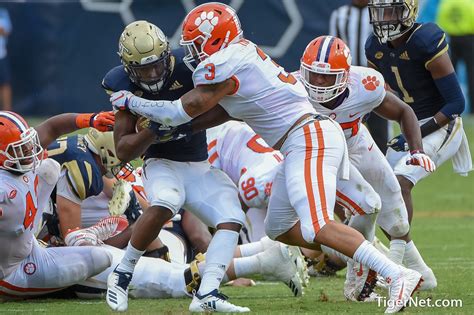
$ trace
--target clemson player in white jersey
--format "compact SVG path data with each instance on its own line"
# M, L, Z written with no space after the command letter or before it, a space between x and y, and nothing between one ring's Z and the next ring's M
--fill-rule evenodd
M35 128L30 128L22 117L12 112L0 111L0 241L2 245L0 257L0 298L24 298L53 292L83 280L104 270L111 264L111 257L103 249L92 247L68 248L44 248L39 244L34 235L43 210L47 206L50 195L59 177L59 164L51 159L47 159L44 148L59 136L92 125L105 131L113 125L113 113L91 114L64 114L52 117Z
M267 235L284 243L316 249L322 244L329 246L380 273L390 284L390 301L387 312L399 311L422 280L420 273L395 264L376 250L358 231L332 220L336 191L336 180L339 176L347 178L348 164L344 136L338 124L318 114L309 101L304 86L274 62L252 42L244 39L237 15L231 7L220 3L205 3L191 10L184 20L181 44L189 53L183 60L192 68L194 62L198 64L192 75L195 88L174 101L151 101L140 98L127 91L115 92L111 97L112 106L120 110L129 110L165 125L178 126L208 111L219 103L230 116L243 120L273 148L281 150L286 159L280 165L273 183L266 220ZM195 295L189 309L193 312L202 312L211 304L219 305L213 311L225 310L222 306L225 301L212 293ZM417 162L422 156L412 156Z
M369 241L373 240L375 231L373 213L380 209L377 222L391 239L389 257L398 264L402 264L405 255L406 261L421 261L423 264L407 265L423 274L425 289L433 289L436 285L436 279L432 271L424 262L417 250L405 253L406 242L410 242L408 215L398 182L392 169L365 126L362 123L364 116L373 111L387 119L395 120L400 124L412 151L423 152L421 136L416 117L412 109L390 92L385 91L383 76L375 70L367 67L351 66L350 50L341 39L330 36L320 36L311 41L307 46L301 59L300 78L308 91L309 99L317 111L329 116L338 122L343 129L346 137L351 165L349 181L337 181L337 202L353 212L363 212L369 215L352 216L349 225L354 226L362 232ZM435 164L427 157L423 157L422 168L429 172L435 171ZM355 278L355 271L349 266L348 278ZM345 291L346 297L350 298L354 292ZM353 288L353 284L347 283L346 288Z

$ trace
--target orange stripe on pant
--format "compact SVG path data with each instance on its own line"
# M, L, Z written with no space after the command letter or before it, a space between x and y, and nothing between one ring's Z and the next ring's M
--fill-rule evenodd
M56 291L61 289L63 288L24 288L13 285L5 281L0 281L0 287L2 287L2 286L10 290L20 292L51 292Z
M310 209L311 219L312 217L312 223L316 234L320 229L320 228L317 216L313 190L311 176L311 169L312 147L312 141L309 126L305 125L303 128L304 132L306 152L305 150L304 173L306 192Z
M361 215L365 215L366 214L363 210L363 209L359 207L356 203L347 196L340 192L341 191L336 191L336 196L343 200L349 204L351 208ZM350 209L349 210L354 213L355 212Z
M315 121L314 125L315 125L317 137L318 144L317 167L317 172L318 188L321 202L321 206L323 214L323 219L325 223L329 223L329 218L327 208L327 204L325 192L323 172L323 164L325 144L324 141L323 132L319 121Z

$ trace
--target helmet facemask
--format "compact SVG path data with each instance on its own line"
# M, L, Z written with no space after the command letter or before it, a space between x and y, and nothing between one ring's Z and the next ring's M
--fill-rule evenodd
M9 143L4 152L0 150L0 154L5 157L2 167L7 170L19 173L26 173L30 171L34 171L41 164L43 156L43 149L40 144L39 138L37 132L34 128L29 128L20 135L21 139L14 142Z
M374 33L377 37L383 43L397 39L410 30L414 23L417 16L410 15L411 11L406 2L402 0L393 0L386 2L382 2L379 0L373 0L368 3L370 22L373 26Z
M170 50L166 49L158 58L155 54L142 59L141 64L130 63L124 65L132 81L148 92L153 93L159 93L160 89L164 86L171 72L171 59Z
M331 69L330 64L328 63L314 61L312 65L309 65L303 62L301 63L300 72L304 86L306 87L310 100L319 103L324 103L333 100L344 92L347 87L348 75L348 71L344 69ZM312 78L315 74L322 75L335 76L334 84L326 87L313 84L312 82Z

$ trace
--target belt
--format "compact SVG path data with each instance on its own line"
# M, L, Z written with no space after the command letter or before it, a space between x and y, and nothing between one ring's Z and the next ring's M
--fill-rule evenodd
M312 114L307 117L306 117L302 120L290 128L290 129L277 143L274 147L274 148L278 150L281 149L281 148L288 137L288 136L296 130L308 124L317 120L318 121L326 120L330 119L328 116L320 114Z

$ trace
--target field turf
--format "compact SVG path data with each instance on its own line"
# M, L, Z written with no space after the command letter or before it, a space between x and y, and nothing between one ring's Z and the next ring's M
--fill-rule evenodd
M415 213L411 231L412 237L416 242L418 248L437 276L438 288L432 292L419 293L419 298L446 299L461 299L463 306L456 308L407 308L404 313L474 314L474 172L468 177L463 177L453 174L451 162L447 161L431 176L417 185L414 191ZM257 282L257 286L249 288L224 287L223 292L230 296L232 303L250 307L253 313L265 314L346 313L383 313L383 308L375 303L355 303L345 301L342 292L344 277L341 271L336 278L312 278L310 286L302 298L293 298L289 290L282 283L268 282ZM112 314L104 300L65 300L50 299L0 303L0 314ZM180 299L150 300L130 300L128 314L186 314L190 299ZM464 127L470 141L471 151L474 157L474 116L464 118ZM384 237L379 232L379 238L387 243Z

